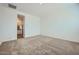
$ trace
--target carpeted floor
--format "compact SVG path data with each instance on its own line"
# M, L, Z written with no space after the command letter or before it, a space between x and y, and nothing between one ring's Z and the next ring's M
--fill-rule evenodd
M3 42L1 46L0 47L0 54L3 55L78 55L79 53L79 43L67 41L65 40L53 38L44 36L39 36L41 35L38 36L24 39L20 39L11 41Z

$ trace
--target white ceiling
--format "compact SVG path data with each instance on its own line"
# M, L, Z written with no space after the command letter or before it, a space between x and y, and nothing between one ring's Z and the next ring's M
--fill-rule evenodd
M61 13L62 11L62 6L64 8L65 7L69 7L69 5L73 4L71 3L42 3L44 4L36 3L15 3L13 4L17 6L17 10L21 10L20 11L28 13L34 15L41 17L44 17L49 16L54 13L54 14L60 11Z
M60 7L60 10L58 10L60 6L61 7L64 7L62 6L66 4L62 4L58 3L60 4L56 3L58 4L54 3L42 3L44 4L36 3L18 3L13 5L16 5L18 10L28 13L34 15L42 17L43 15L43 17L46 16L53 14L56 10L56 12L59 11L61 11L61 9Z

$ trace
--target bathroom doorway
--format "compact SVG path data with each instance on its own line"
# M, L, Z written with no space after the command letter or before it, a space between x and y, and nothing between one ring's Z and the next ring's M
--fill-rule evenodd
M24 21L25 17L22 15L17 15L17 39L22 38L24 38Z

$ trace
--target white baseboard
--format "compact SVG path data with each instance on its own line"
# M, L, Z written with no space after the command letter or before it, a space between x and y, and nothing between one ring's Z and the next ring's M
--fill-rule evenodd
M67 38L64 38L60 36L50 35L42 35L45 36L52 38L55 38L68 41L79 43L79 40L73 39L69 38L71 39Z
M0 40L0 45L4 42L14 40L18 40L15 38L8 38L10 39L6 39Z
M2 43L3 42L0 42L0 46Z
M41 35L39 34L40 35L36 35L25 37L26 38L30 38L35 37Z

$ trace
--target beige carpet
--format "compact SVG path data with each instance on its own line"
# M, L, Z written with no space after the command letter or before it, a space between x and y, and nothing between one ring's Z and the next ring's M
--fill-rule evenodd
M78 55L79 53L79 43L72 42L60 39L53 38L44 36L35 36L37 37L33 37L24 39L20 39L11 41L3 42L1 46L0 47L0 54L3 55L3 54L6 55Z

